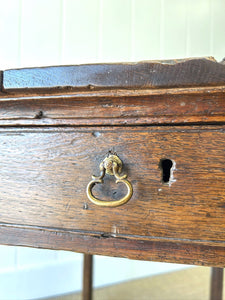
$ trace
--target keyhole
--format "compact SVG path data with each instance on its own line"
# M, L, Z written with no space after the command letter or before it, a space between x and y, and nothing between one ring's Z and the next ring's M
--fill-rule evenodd
M162 182L164 183L168 183L170 181L171 175L171 168L173 167L173 163L172 160L168 159L161 159L160 163L160 167L162 171Z

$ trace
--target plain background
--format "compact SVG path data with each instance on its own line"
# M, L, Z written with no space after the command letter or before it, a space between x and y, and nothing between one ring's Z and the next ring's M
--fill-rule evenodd
M103 62L153 60L191 57L214 56L219 62L225 55L225 0L219 0L6 0L0 0L0 69L53 65L59 65ZM0 246L0 299L31 299L75 291L81 289L81 271L82 255L68 252L32 249L17 247ZM133 278L166 272L185 267L179 265L132 261L124 259L117 259L101 257L95 257L95 286L99 286Z

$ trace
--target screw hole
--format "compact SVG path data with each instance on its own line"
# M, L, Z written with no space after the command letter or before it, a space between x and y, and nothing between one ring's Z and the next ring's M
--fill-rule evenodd
M160 161L160 165L159 165L162 171L162 182L164 183L168 183L170 181L171 177L171 168L173 167L173 163L172 160L168 159L161 159Z

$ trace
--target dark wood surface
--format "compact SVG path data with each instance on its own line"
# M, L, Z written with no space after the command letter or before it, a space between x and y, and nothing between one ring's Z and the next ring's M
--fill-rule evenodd
M200 124L225 122L225 64L216 62L213 58L193 59L179 61L130 63L126 64L104 64L24 69L2 71L2 75L0 99L0 126L55 126L118 125L171 124L186 124L191 123Z
M225 122L225 84L224 87L219 87L172 89L138 90L129 91L127 90L120 90L114 91L110 90L104 91L81 92L76 94L66 93L58 94L54 92L34 94L30 95L22 94L18 95L2 94L0 97L0 125L5 126L62 126L103 125L124 125L167 124L198 123L200 124Z
M83 281L82 296L82 300L92 300L93 282L93 256L88 254L84 254L83 257Z
M211 287L210 296L210 300L222 300L223 298L223 268L212 268L211 272Z
M99 233L92 235L90 235L84 232L78 232L66 230L61 230L53 228L46 228L27 226L18 226L7 224L0 226L0 244L14 245L31 247L66 250L91 254L95 254L127 258L139 260L180 263L185 264L224 267L225 255L225 247L217 246L210 246L196 242L189 241L183 242L176 241L178 242L165 241L161 239L154 241L149 240L133 239L129 237L121 237Z
M225 267L225 188L224 184L225 174L224 162L225 158L225 65L211 59L193 59L184 61L156 62L133 64L115 64L56 67L2 71L0 101L0 197L1 205L0 228L0 243L4 244L68 250L92 254L99 254L149 260L205 265L221 267ZM115 208L101 208L88 201L85 190L93 174L99 175L99 164L105 157L109 150L117 152L124 164L124 171L133 185L134 191L132 199L123 206ZM126 193L122 186L113 184L113 178L106 176L105 184L94 187L94 193L101 199L119 199ZM168 184L162 183L162 159L170 159L173 163L173 174Z
M42 129L36 128L19 129L13 128L0 130L0 196L1 204L4 209L1 213L1 222L50 228L59 228L95 234L105 233L111 235L152 240L165 240L173 242L182 241L191 241L214 245L225 245L225 224L224 219L225 203L224 199L225 191L224 181L225 139L225 126L188 126L164 127L118 127L70 128L48 128ZM98 175L100 162L104 159L109 150L115 150L124 163L124 172L127 173L134 189L133 197L127 204L116 208L105 208L97 206L87 200L85 189L93 174ZM94 188L94 192L98 197L110 200L120 199L125 193L124 186L116 186L112 176L106 176L104 185L99 185ZM159 167L160 161L165 158L173 161L174 170L169 184L163 184L162 179L162 172Z
M33 89L47 88L56 89L60 88L69 89L87 89L110 88L157 88L164 87L169 88L173 87L217 85L223 85L225 80L225 68L224 64L216 62L213 58L209 58L162 61L154 61L134 63L81 65L73 66L50 67L13 70L7 70L3 72L3 91Z

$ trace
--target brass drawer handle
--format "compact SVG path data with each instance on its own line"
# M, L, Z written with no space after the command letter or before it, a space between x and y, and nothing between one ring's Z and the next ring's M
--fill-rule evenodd
M110 155L105 158L100 164L99 169L100 167L100 176L92 176L92 180L88 183L86 191L87 191L87 196L91 202L95 204L100 206L115 207L122 205L128 202L132 196L133 192L133 188L131 184L128 180L124 179L128 176L126 175L119 176L120 171L121 173L122 167L122 162L118 156L110 154ZM110 175L114 175L116 179L116 183L120 182L125 184L128 190L127 194L121 199L120 200L110 201L106 201L95 198L92 193L92 189L94 185L99 183L103 183L103 178L105 175L105 173Z

